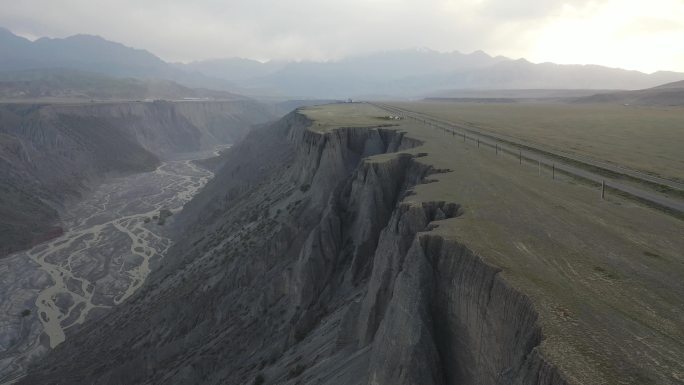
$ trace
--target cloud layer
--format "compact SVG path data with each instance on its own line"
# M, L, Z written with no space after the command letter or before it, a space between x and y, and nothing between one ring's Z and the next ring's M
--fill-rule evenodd
M592 63L648 71L663 69L684 71L684 0L520 0L515 2L499 0L241 0L196 0L191 2L178 0L62 0L58 2L50 0L0 0L0 25L28 37L50 36L62 37L78 33L96 34L138 48L145 48L167 60L184 61L236 56L260 59L330 60L358 53L414 47L427 47L444 51L457 50L467 52L481 49L491 53L532 60L565 63Z

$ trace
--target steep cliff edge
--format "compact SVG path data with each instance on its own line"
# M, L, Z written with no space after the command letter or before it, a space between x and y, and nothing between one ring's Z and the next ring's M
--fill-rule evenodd
M534 170L528 170L425 126L402 122L392 125L378 117L384 114L366 105L352 104L307 109L289 115L273 125L256 129L226 154L225 166L176 219L180 227L175 244L136 295L95 322L89 322L35 367L23 383L344 384L675 384L682 379L681 345L682 284L682 240L676 236L684 227L677 219L620 201L596 203L594 194L585 186L540 181ZM649 221L650 229L636 229L634 218Z
M168 102L138 103L134 102L38 105L34 104L0 104L0 212L0 257L60 234L57 211L64 201L77 196L86 190L88 184L100 180L107 175L153 170L159 163L159 159L178 153L212 148L221 143L230 143L240 139L252 125L264 123L273 117L268 108L249 99L220 102Z

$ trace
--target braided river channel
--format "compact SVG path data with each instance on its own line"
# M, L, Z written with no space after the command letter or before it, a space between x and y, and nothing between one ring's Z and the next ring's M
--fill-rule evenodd
M10 383L22 377L29 362L68 338L70 329L126 300L142 285L150 272L151 262L164 256L171 244L167 233L168 221L213 177L213 173L196 165L193 161L214 156L217 151L181 155L162 163L155 171L108 179L84 196L79 202L70 204L61 212L63 235L25 251L16 253L0 260L0 384Z

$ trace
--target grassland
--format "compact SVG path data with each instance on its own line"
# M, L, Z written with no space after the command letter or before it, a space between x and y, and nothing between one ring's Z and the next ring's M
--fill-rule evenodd
M314 121L312 128L317 131L324 132L334 128L345 127L349 128L358 127L383 126L389 126L396 125L396 121L386 119L388 113L384 111L370 106L364 103L350 103L346 104L334 104L308 107L304 109L308 117Z
M551 103L463 103L439 101L392 103L400 107L427 114L457 123L475 126L482 129L513 137L557 150L581 155L670 179L684 181L684 107L644 107L602 104L590 105Z
M684 382L684 288L682 281L684 275L684 222L616 196L601 200L596 189L564 177L538 176L538 168L513 161L506 155L496 155L492 149L482 148L416 122L405 120L398 123L397 129L425 144L404 152L428 154L416 159L435 168L452 171L429 176L434 182L416 186L413 194L404 198L404 203L415 204L432 201L454 202L462 205L463 216L436 222L439 226L430 232L466 245L487 263L501 269L501 276L515 288L531 298L540 316L544 337L541 349L575 384L675 384ZM304 110L321 127L332 128L374 124L384 112L368 105L337 105ZM552 107L516 106L501 110L502 106L481 106L478 113L484 120L491 111L499 111L498 121L507 122L504 111L517 111L513 121L545 111L539 122L553 122ZM618 138L617 121L629 121L615 116L604 126ZM554 135L545 134L555 144L570 141L557 129ZM568 124L571 114L563 107L556 108L566 113L558 118ZM424 106L444 112L445 106ZM371 160L382 161L390 155L381 155ZM643 146L653 151L654 142ZM668 148L672 150L677 145L670 143Z

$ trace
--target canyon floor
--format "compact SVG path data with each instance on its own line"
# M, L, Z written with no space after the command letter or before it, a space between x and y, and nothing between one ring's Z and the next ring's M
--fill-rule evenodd
M66 232L60 237L0 260L0 292L4 293L0 301L0 377L0 381L21 376L29 359L40 355L63 342L73 327L97 316L98 312L119 304L135 292L143 283L150 272L151 264L164 255L171 243L166 233L165 223L173 219L169 214L177 213L214 174L195 165L193 161L215 155L214 151L177 155L163 163L154 171L110 179L90 192L83 199L70 203L61 215Z

